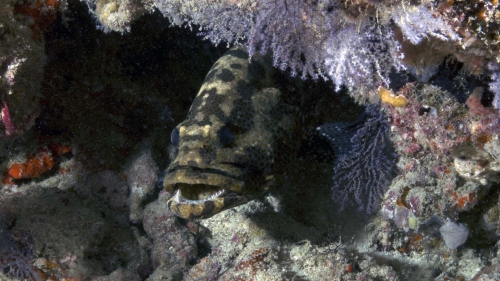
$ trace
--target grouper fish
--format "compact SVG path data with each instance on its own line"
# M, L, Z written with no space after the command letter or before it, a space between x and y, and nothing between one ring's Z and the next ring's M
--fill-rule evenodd
M283 172L287 162L292 160L301 149L301 141L308 127L315 126L324 121L317 117L311 118L304 117L303 111L316 111L319 104L327 104L316 97L309 97L303 93L305 88L300 79L293 79L272 67L272 60L267 56L254 55L250 61L247 51L240 48L233 48L227 52L212 66L191 106L186 119L176 126L171 133L171 143L176 148L163 181L164 189L173 195L168 202L168 208L177 216L188 219L201 219L208 218L224 210L243 204L264 194L273 183L277 174Z

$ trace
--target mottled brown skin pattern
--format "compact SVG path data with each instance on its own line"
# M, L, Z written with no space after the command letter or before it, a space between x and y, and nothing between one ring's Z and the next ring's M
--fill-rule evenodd
M275 70L266 57L256 56L249 63L248 54L242 49L231 49L214 64L207 76L189 111L187 118L175 128L172 134L172 142L176 147L175 156L167 169L163 184L165 189L174 195L168 202L169 209L177 216L188 219L201 219L210 217L222 211L250 201L266 192L272 184L276 174L281 173L286 161L299 150L303 121L299 116L297 102L292 98L299 87L294 85Z

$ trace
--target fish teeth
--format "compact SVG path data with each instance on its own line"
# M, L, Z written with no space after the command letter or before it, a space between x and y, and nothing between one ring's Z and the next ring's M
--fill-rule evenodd
M219 197L225 193L227 191L224 189L222 189L213 194L206 198L198 200L193 200L184 198L181 194L181 192L179 188L175 193L174 197L174 201L179 204L181 203L186 204L200 204L214 199Z
M178 203L182 202L181 201L180 189L176 189L178 190L175 192L174 198L174 202Z
M204 200L209 200L214 199L220 196L224 193L224 191L226 190L222 189L220 190L207 198Z

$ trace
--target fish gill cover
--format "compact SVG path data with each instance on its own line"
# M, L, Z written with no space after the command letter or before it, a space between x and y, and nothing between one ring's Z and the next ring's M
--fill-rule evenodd
M380 201L392 180L396 175L396 165L398 156L389 137L389 125L387 118L378 105L368 105L363 113L356 121L348 123L344 122L327 124L317 128L319 133L331 140L335 153L338 157L335 161L332 192L332 199L340 205L340 212L349 206L356 205L358 210L371 214L375 213L378 209Z

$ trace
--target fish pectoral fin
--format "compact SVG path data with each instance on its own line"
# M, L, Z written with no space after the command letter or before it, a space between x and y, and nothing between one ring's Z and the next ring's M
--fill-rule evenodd
M322 163L333 163L335 159L336 155L334 147L330 139L324 136L316 131L314 131L307 134L302 140L297 157L300 159L309 160L313 160Z

